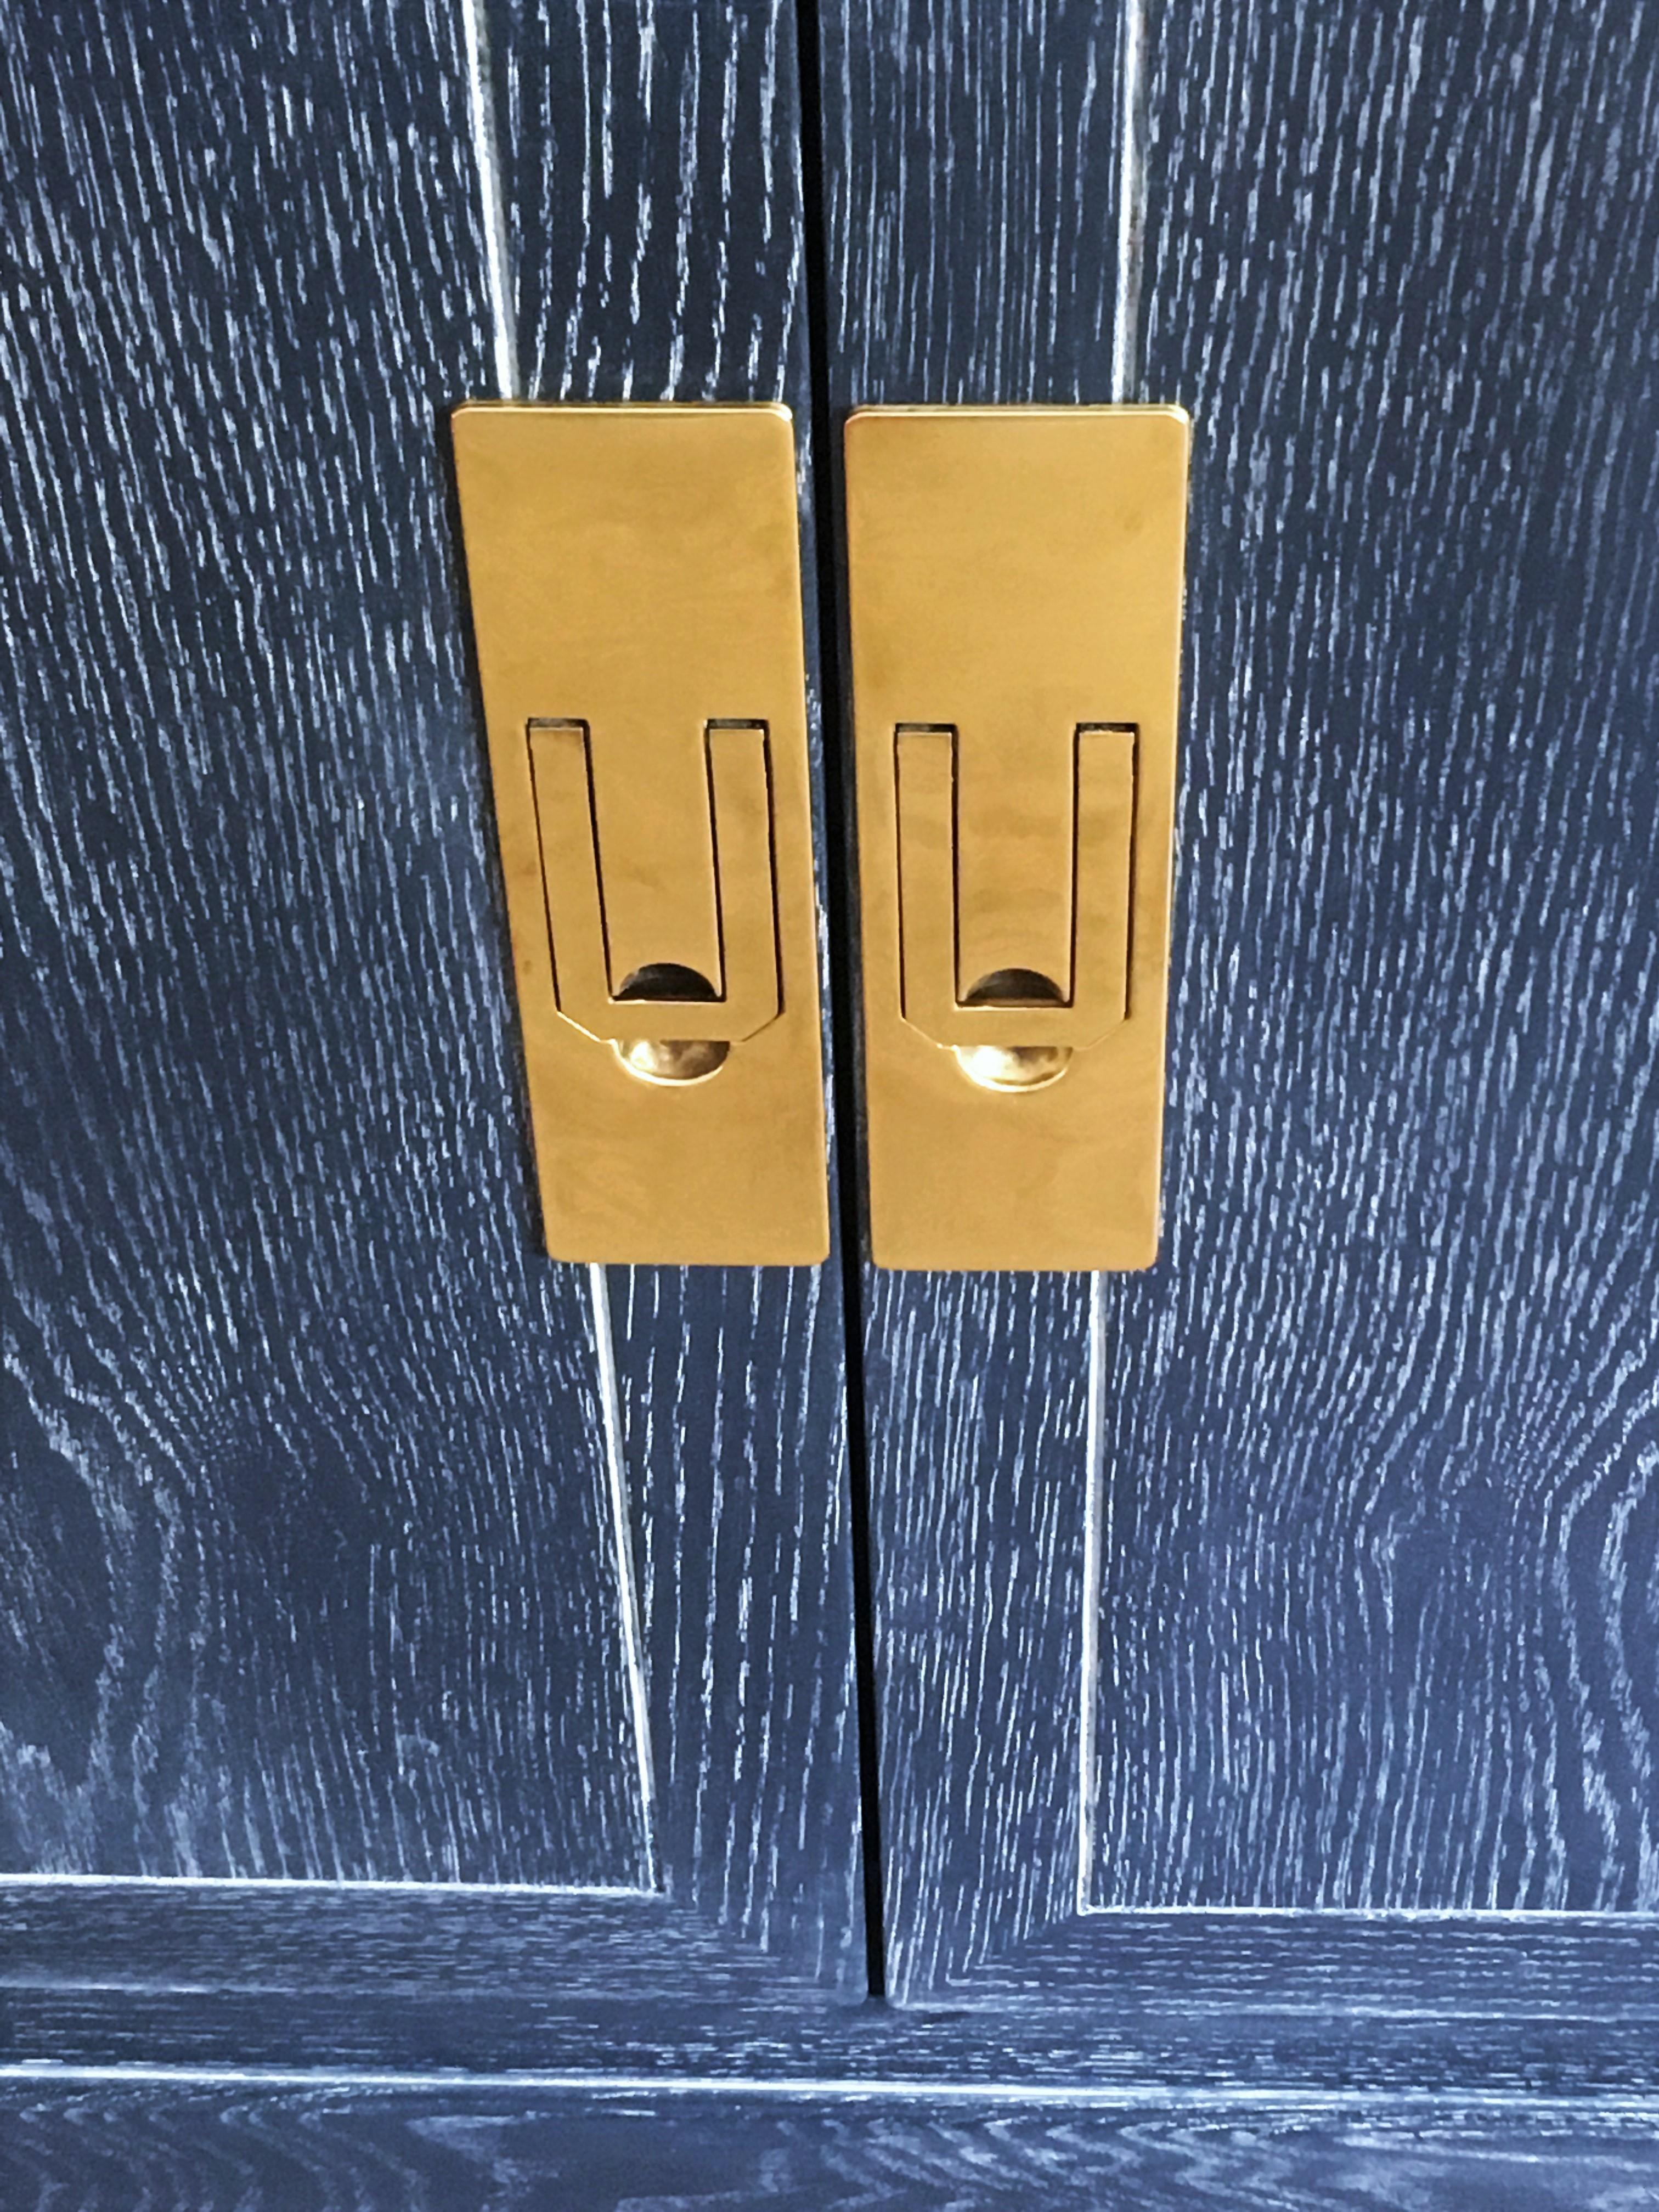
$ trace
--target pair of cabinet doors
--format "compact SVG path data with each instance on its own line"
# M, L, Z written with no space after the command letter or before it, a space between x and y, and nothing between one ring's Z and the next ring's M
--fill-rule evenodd
M1655 742L1659 641L1659 17L1642 5L1169 0L404 0L237 9L216 0L15 0L0 94L11 197L1 319L5 747L5 1480L0 1578L1 2086L14 2201L217 2204L1631 2204L1659 2201L1659 1598ZM881 1275L851 1249L801 1271L578 1270L541 1257L445 423L463 398L785 401L798 425L825 931L849 932L834 445L854 404L1178 401L1195 419L1164 1252L1144 1277ZM831 1168L856 1224L858 1133L842 1117Z

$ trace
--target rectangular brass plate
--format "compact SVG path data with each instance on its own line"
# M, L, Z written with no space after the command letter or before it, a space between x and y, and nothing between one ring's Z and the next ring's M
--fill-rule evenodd
M620 1262L809 1263L827 1256L829 1230L793 438L788 410L776 406L583 405L471 403L453 416L454 447L546 1243L556 1258Z
M1157 1250L1188 423L1177 408L861 410L848 422L845 451L859 835L870 1223L877 1264L903 1269L1129 1269L1149 1266Z

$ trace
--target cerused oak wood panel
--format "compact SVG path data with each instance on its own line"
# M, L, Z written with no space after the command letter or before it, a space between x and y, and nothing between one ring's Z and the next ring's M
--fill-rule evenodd
M617 1330L661 1833L645 1848L623 1683L586 1282L537 1255L488 817L438 458L442 409L496 386L504 335L490 314L459 14L342 23L316 52L296 17L260 34L182 15L191 94L114 31L69 124L59 85L17 76L36 36L15 42L13 94L101 284L131 254L156 131L177 199L151 207L131 307L150 351L112 395L74 347L74 298L58 305L45 350L64 413L110 413L115 446L159 394L177 440L129 491L137 536L154 507L198 556L150 573L142 597L166 617L185 591L187 620L145 640L150 687L184 686L172 724L93 696L91 722L126 719L140 766L200 727L198 814L160 818L131 872L154 890L147 925L159 977L196 952L191 1034L137 1036L143 1010L64 978L55 920L32 943L42 978L112 1054L147 1071L166 1109L131 1158L109 1141L107 1091L69 1071L106 1213L142 1222L159 1179L171 1218L147 1266L197 1283L197 1332L210 1346L225 1299L251 1297L252 1371L164 1333L149 1277L110 1316L101 1353L123 1404L139 1378L185 1401L197 1425L169 1437L169 1470L230 1560L200 1593L170 1561L131 1593L112 1662L118 1686L134 1671L199 1767L196 1731L247 1771L142 1789L166 1849L97 1831L71 1850L23 1837L15 1863L81 1868L630 1881L647 1875L817 1972L857 1981L856 1831L839 1310L834 1273L642 1277L617 1297ZM702 5L646 24L633 9L501 10L489 46L500 146L495 191L533 392L801 398L800 210L790 16ZM12 1686L19 1734L74 1770L79 1707L98 1705L104 1557L132 1575L131 1502L149 1474L108 1407L95 1475L57 1469L24 1438ZM270 1159L241 1146L278 1228L268 1290L246 1292L219 1157L251 1065L278 1087L309 994L308 1088L272 1096ZM46 643L28 709L136 659L117 577L72 647L58 645L68 556L16 620ZM422 1775L448 1759L463 1831L511 1811L483 1840L421 1835ZM234 1793L297 1800L301 1842L221 1832ZM84 1316L46 1285L61 1340L19 1352L26 1385L81 1354ZM103 472L92 466L58 493L62 527L97 542ZM63 213L44 191L33 282L61 283ZM387 1700L416 1669L434 1714L385 1727ZM201 681L200 605L240 647ZM269 624L307 678L268 696ZM74 1517L88 1480L113 1528L92 1547ZM283 1115L320 1126L331 1151L283 1149ZM292 1643L314 1712L259 1647ZM243 526L263 453L290 470ZM275 1397L270 1375L308 1333L320 1348ZM98 190L88 148L112 138L127 164ZM229 213L203 247L198 171ZM388 1688L372 1678L375 1608L389 1614ZM227 1219L216 1245L191 1218L210 1196ZM354 1851L341 1816L392 1827ZM398 1515L392 1552L358 1491ZM272 972L259 915L295 948ZM614 98L615 49L642 72Z
M865 1345L889 1967L894 1991L919 1990L1071 1911L1077 1896L1077 1793L1089 1286L1079 1276L933 1275L866 1272ZM830 398L839 420L854 404L1098 402L1112 398L1118 151L1117 15L1085 0L970 0L967 7L837 0L822 9Z
M289 2083L3 2085L0 2175L18 2212L72 2200L87 2212L124 2211L137 2196L189 2212L395 2212L440 2203L447 2212L490 2212L504 2203L623 2212L737 2205L810 2212L881 2206L884 2212L958 2212L958 2208L1073 2208L1081 2212L1627 2212L1659 2202L1659 2105L1610 2100L1586 2109L1534 2101L1499 2107L1437 2101L1322 2102L1264 2109L1252 2102L1048 2107L882 2096L810 2099L665 2093L645 2083L611 2096L521 2085L329 2086Z
M1146 390L1182 398L1197 416L1167 1252L1153 1277L1111 1286L1097 1903L1650 1908L1659 1900L1659 1305L1656 1305L1659 655L1659 13L1651 7L1427 4L1387 26L1367 9L1193 3L1158 9L1149 47Z
M1076 1806L1087 1375L1077 1285L1065 1276L914 1276L868 1271L865 1362L876 1598L875 1622L889 1988L895 1995L940 1984L973 1958L1069 1915L1077 1896Z
M666 1888L808 1970L863 1989L850 1559L847 1529L844 1330L839 1259L815 1269L609 1270L655 1759L660 1864ZM823 896L822 755L808 455L810 422L796 18L784 0L645 0L643 5L544 0L501 15L502 161L517 260L517 346L526 397L584 400L782 400L795 415L800 476L815 846Z
M1427 8L1401 23L1274 5L1159 5L1145 25L1147 233L1134 398L1188 404L1196 429L1164 1255L1152 1273L1107 1285L1098 1847L1086 1870L1091 1905L1646 1905L1654 1900L1656 1321L1651 1295L1654 830L1654 77L1659 51L1652 11ZM919 1993L1061 1917L1074 1901L1083 1529L1084 1285L875 1279L868 1352L890 1924L896 1986ZM1067 9L909 9L901 38L884 13L842 4L824 20L836 401L1109 398L1116 252L1114 26Z
M803 2095L838 2083L916 2094L944 2084L951 2094L1306 2097L1353 2093L1477 2097L1644 2095L1659 2091L1659 1921L1645 1915L1447 1917L1109 1914L1081 1918L976 1976L971 2003L855 2007L659 1895L485 1889L0 1882L0 2063L15 2069L327 2070L404 2076L524 2072L586 2080L786 2081Z
M0 108L13 184L0 374L9 465L0 478L8 981L4 1000L7 1480L0 1558L0 1851L7 1866L46 1870L638 1881L646 1868L585 1282L537 1251L483 762L469 692L441 453L441 411L486 378L485 291L459 12L449 6L254 10L181 0L161 11L19 1L7 9Z
M864 1995L856 1720L852 1676L852 1607L845 1487L845 1395L839 1278L834 1265L793 1271L620 1270L613 1296L630 1476L640 1498L640 1601L659 1776L658 1844L669 1893L808 1972Z

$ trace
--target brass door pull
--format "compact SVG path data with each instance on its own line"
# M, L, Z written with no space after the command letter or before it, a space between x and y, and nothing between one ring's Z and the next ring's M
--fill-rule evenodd
M1070 837L1054 896L1066 908L1070 942L1063 982L1030 969L1000 968L965 983L959 964L963 902L973 893L974 857L957 849L959 732L900 725L896 746L902 1004L904 1017L937 1042L966 1049L1021 1051L1036 1046L1070 1048L1094 1044L1128 1013L1130 914L1137 738L1135 728L1079 726L1075 732Z
M858 804L870 1222L873 1258L884 1267L944 1268L1127 1268L1150 1264L1157 1245L1188 422L1180 410L1159 408L860 410L846 428L846 476Z
M780 1013L768 732L763 724L708 725L704 732L708 797L708 839L712 854L716 920L714 972L698 995L679 995L696 971L676 969L678 986L662 976L663 963L618 980L611 973L606 924L604 866L595 805L592 735L584 723L532 722L527 733L552 956L555 998L560 1013L594 1038L618 1043L639 1036L646 1005L655 1028L688 1042L742 1042Z
M609 406L471 403L453 416L453 441L546 1244L561 1259L665 1263L805 1263L827 1256L829 1237L793 436L788 411L778 406Z

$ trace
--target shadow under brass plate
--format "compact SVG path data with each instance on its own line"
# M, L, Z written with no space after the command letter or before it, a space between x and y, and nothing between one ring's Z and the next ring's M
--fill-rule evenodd
M829 1232L793 434L783 407L469 403L453 419L467 567L547 1249L564 1260L675 1264L809 1263L827 1256Z

